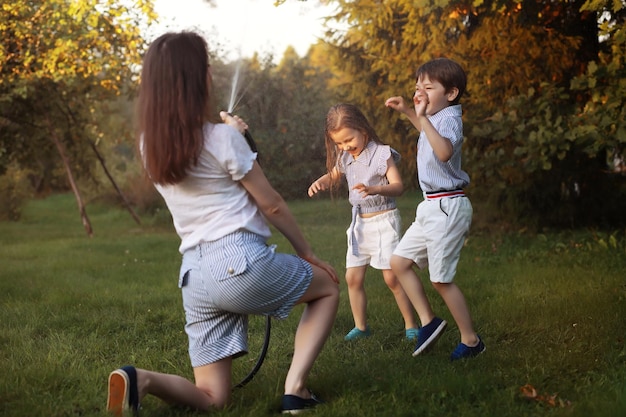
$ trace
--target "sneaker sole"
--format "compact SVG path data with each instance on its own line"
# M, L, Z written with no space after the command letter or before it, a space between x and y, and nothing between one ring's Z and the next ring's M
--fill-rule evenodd
M414 357L420 354L425 351L429 347L430 347L432 343L436 341L446 327L447 323L444 319L440 324L426 341L417 349L412 353L413 358Z
M107 411L115 416L122 417L129 409L129 379L127 373L121 370L116 370L109 375L108 388Z

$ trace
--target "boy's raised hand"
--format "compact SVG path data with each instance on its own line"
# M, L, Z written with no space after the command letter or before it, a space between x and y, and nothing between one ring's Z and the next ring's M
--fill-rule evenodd
M386 100L385 102L385 106L393 109L402 113L407 113L409 110L402 96L396 96L395 97L391 97Z
M428 95L424 93L422 93L416 92L414 96L413 97L413 101L415 105L415 112L418 117L421 116L425 116L426 114L426 109L429 102Z

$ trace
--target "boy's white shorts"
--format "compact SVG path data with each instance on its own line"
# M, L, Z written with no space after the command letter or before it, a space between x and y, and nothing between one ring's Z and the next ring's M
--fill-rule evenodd
M413 260L420 269L429 266L430 280L434 282L449 283L453 281L463 245L471 224L473 211L470 200L465 196L448 198L426 199L417 206L415 220L405 233L392 254Z

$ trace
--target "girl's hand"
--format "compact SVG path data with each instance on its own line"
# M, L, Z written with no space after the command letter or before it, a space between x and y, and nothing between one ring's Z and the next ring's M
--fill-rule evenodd
M336 283L339 284L339 279L337 274L334 268L328 263L317 258L317 256L312 253L306 256L300 256L305 260L311 264L319 267L329 274L330 278Z
M359 183L353 187L353 190L357 190L362 198L371 195L375 195L379 193L374 192L374 187L370 187L362 183Z
M249 127L246 122L237 115L233 115L225 111L221 111L220 114L221 119L227 124L233 127L238 130L243 135L248 128Z
M327 189L327 185L323 181L317 180L316 181L312 183L308 190L308 193L309 197L313 197L312 196L320 191L323 191Z

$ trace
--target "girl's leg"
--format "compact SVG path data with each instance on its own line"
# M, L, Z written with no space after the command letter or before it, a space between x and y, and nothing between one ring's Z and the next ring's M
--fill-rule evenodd
M458 327L461 335L461 342L468 346L475 346L479 342L478 337L474 330L468 307L464 296L456 284L452 283L437 283L433 282L433 286L438 292L446 304Z
M355 326L362 331L366 331L367 321L367 316L366 312L367 308L367 299L364 287L364 283L367 265L362 266L347 268L346 273L346 280L350 304L354 320Z
M339 287L324 270L312 264L313 277L309 287L298 303L306 303L295 337L293 358L285 382L285 394L298 396L302 398L309 398L310 394L306 386L306 381L310 371L328 336L332 327L337 311L339 299Z
M228 357L212 364L193 369L196 381L195 385L190 381L180 376L160 373L142 369L136 369L139 400L149 394L157 397L170 404L186 406L195 410L206 411L212 408L221 408L227 405L230 400L231 386L231 374L232 358Z
M383 270L382 271L385 282L393 294L397 304L405 322L405 329L417 328L418 326L416 322L413 307L407 295L400 284L397 278L391 269Z
M429 324L435 317L434 313L428 300L423 286L419 278L413 268L413 261L404 257L393 255L390 260L390 264L393 272L396 276L408 298L418 314L422 326Z

